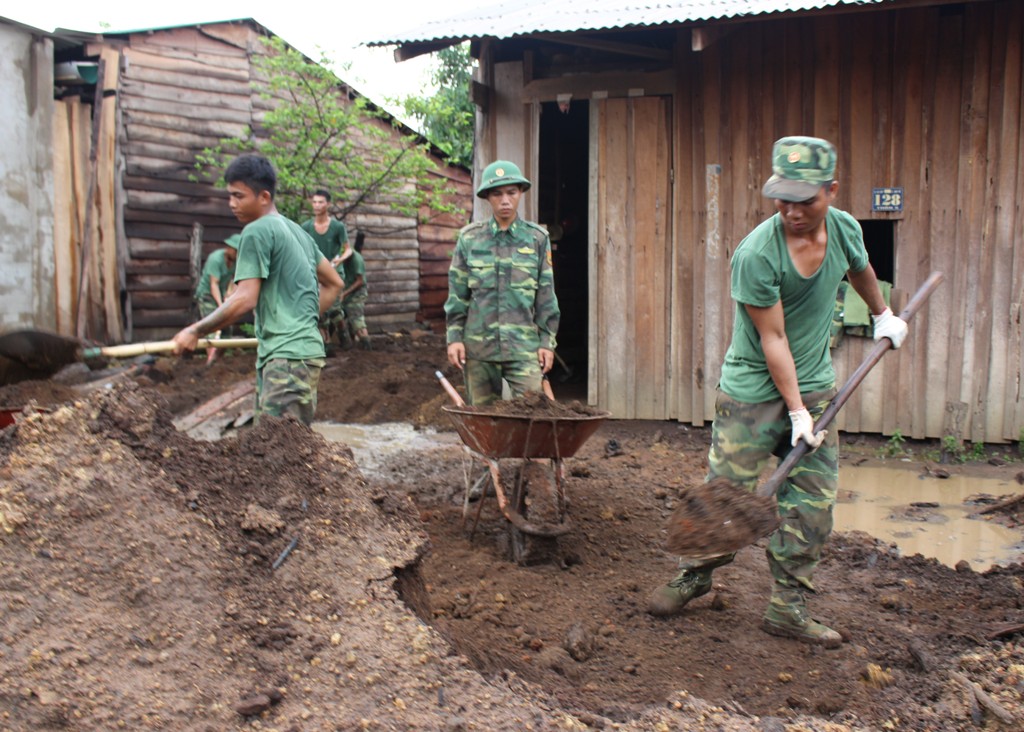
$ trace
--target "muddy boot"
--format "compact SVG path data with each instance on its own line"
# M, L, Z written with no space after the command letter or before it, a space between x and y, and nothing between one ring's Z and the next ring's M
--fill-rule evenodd
M842 637L838 632L812 619L808 614L804 592L798 589L776 587L762 621L762 629L772 635L793 639L831 649L838 648L842 642Z
M369 337L363 337L359 339L359 344L362 350L368 351L372 350L372 346Z
M648 613L655 616L669 616L677 614L693 599L707 594L712 589L712 574L710 569L704 570L696 570L684 569L666 584L654 590L650 597L648 607Z

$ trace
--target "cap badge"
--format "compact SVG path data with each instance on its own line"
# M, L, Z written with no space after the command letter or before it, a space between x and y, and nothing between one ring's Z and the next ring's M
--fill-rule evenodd
M506 174L503 168L497 168L494 172L495 176L498 177L502 177Z
M789 163L794 163L798 162L801 158L801 154L797 151L794 150L789 153L787 159Z

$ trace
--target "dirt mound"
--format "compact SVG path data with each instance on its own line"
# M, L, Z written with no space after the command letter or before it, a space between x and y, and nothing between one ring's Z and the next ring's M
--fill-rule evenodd
M396 572L407 595L426 596L414 564L426 548L426 536L415 526L420 517L405 494L373 490L364 482L346 447L330 444L295 421L270 419L236 439L201 444L173 431L169 417L142 388L120 387L20 422L0 436L0 585L6 609L0 639L0 695L4 728L27 730L175 729L200 730L250 728L249 717L259 716L264 727L284 730L413 729L583 729L583 723L511 672L487 682L396 597ZM674 709L643 711L630 729L701 728L700 717L718 729L756 729L752 720L739 719L682 696Z
M478 465L451 434L440 436L435 447L395 454L364 477L347 451L292 422L271 420L216 443L194 442L172 430L170 420L253 375L252 354L235 353L207 368L203 359L161 359L135 376L140 388L99 389L86 399L53 382L38 382L30 399L58 408L0 433L0 729L339 730L820 730L1011 730L1024 718L1024 567L1014 565L979 573L952 569L860 534L833 535L817 573L812 612L844 633L843 647L828 652L765 635L757 626L769 592L763 543L739 553L734 563L715 571L714 589L675 618L653 619L645 611L648 593L674 574L675 560L663 550L665 525L687 487L705 476L709 431L674 423L610 420L564 466L571 532L559 538L553 562L521 567L508 560L509 526L487 497L462 521L464 485ZM342 422L402 421L451 428L447 399L433 373L445 363L443 337L409 333L374 336L374 351L345 351L329 358L321 380L318 419ZM948 472L982 471L1019 491L1017 446L1005 446L996 462L947 465ZM842 459L869 460L886 440L847 436ZM1019 524L1020 502L983 518ZM579 398L586 385L567 381L555 390Z
M352 350L340 351L330 356L321 375L318 399L317 419L360 424L411 421L415 426L451 429L451 424L440 408L449 402L433 373L439 369L446 370L450 376L454 369L445 366L446 361L443 338L430 333L404 334L374 335L372 351Z

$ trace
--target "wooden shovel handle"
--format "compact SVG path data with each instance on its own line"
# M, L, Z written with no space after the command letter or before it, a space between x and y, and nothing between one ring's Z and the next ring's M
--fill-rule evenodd
M174 341L165 341L147 342L105 347L83 348L83 357L87 359L98 357L117 358L131 357L151 353L166 353L174 351ZM197 348L256 348L258 344L258 338L212 339L204 339L198 341Z
M815 434L827 428L838 412L842 408L870 371L891 347L892 343L887 337L877 342L864 360L850 376L814 425ZM801 439L761 487L756 490L757 495L764 497L772 496L798 462L809 451L809 445ZM899 318L909 322L927 300L943 279L943 274L935 270L920 287L900 314Z

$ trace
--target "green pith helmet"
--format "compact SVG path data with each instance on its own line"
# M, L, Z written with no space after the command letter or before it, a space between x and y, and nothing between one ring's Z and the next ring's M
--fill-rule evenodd
M225 239L224 244L233 249L237 250L240 244L241 238L239 234L233 234Z
M524 192L531 187L530 181L523 177L521 170L515 163L503 160L498 160L487 166L482 173L480 184L476 192L477 197L486 198L487 192L491 189L507 185L518 184Z

